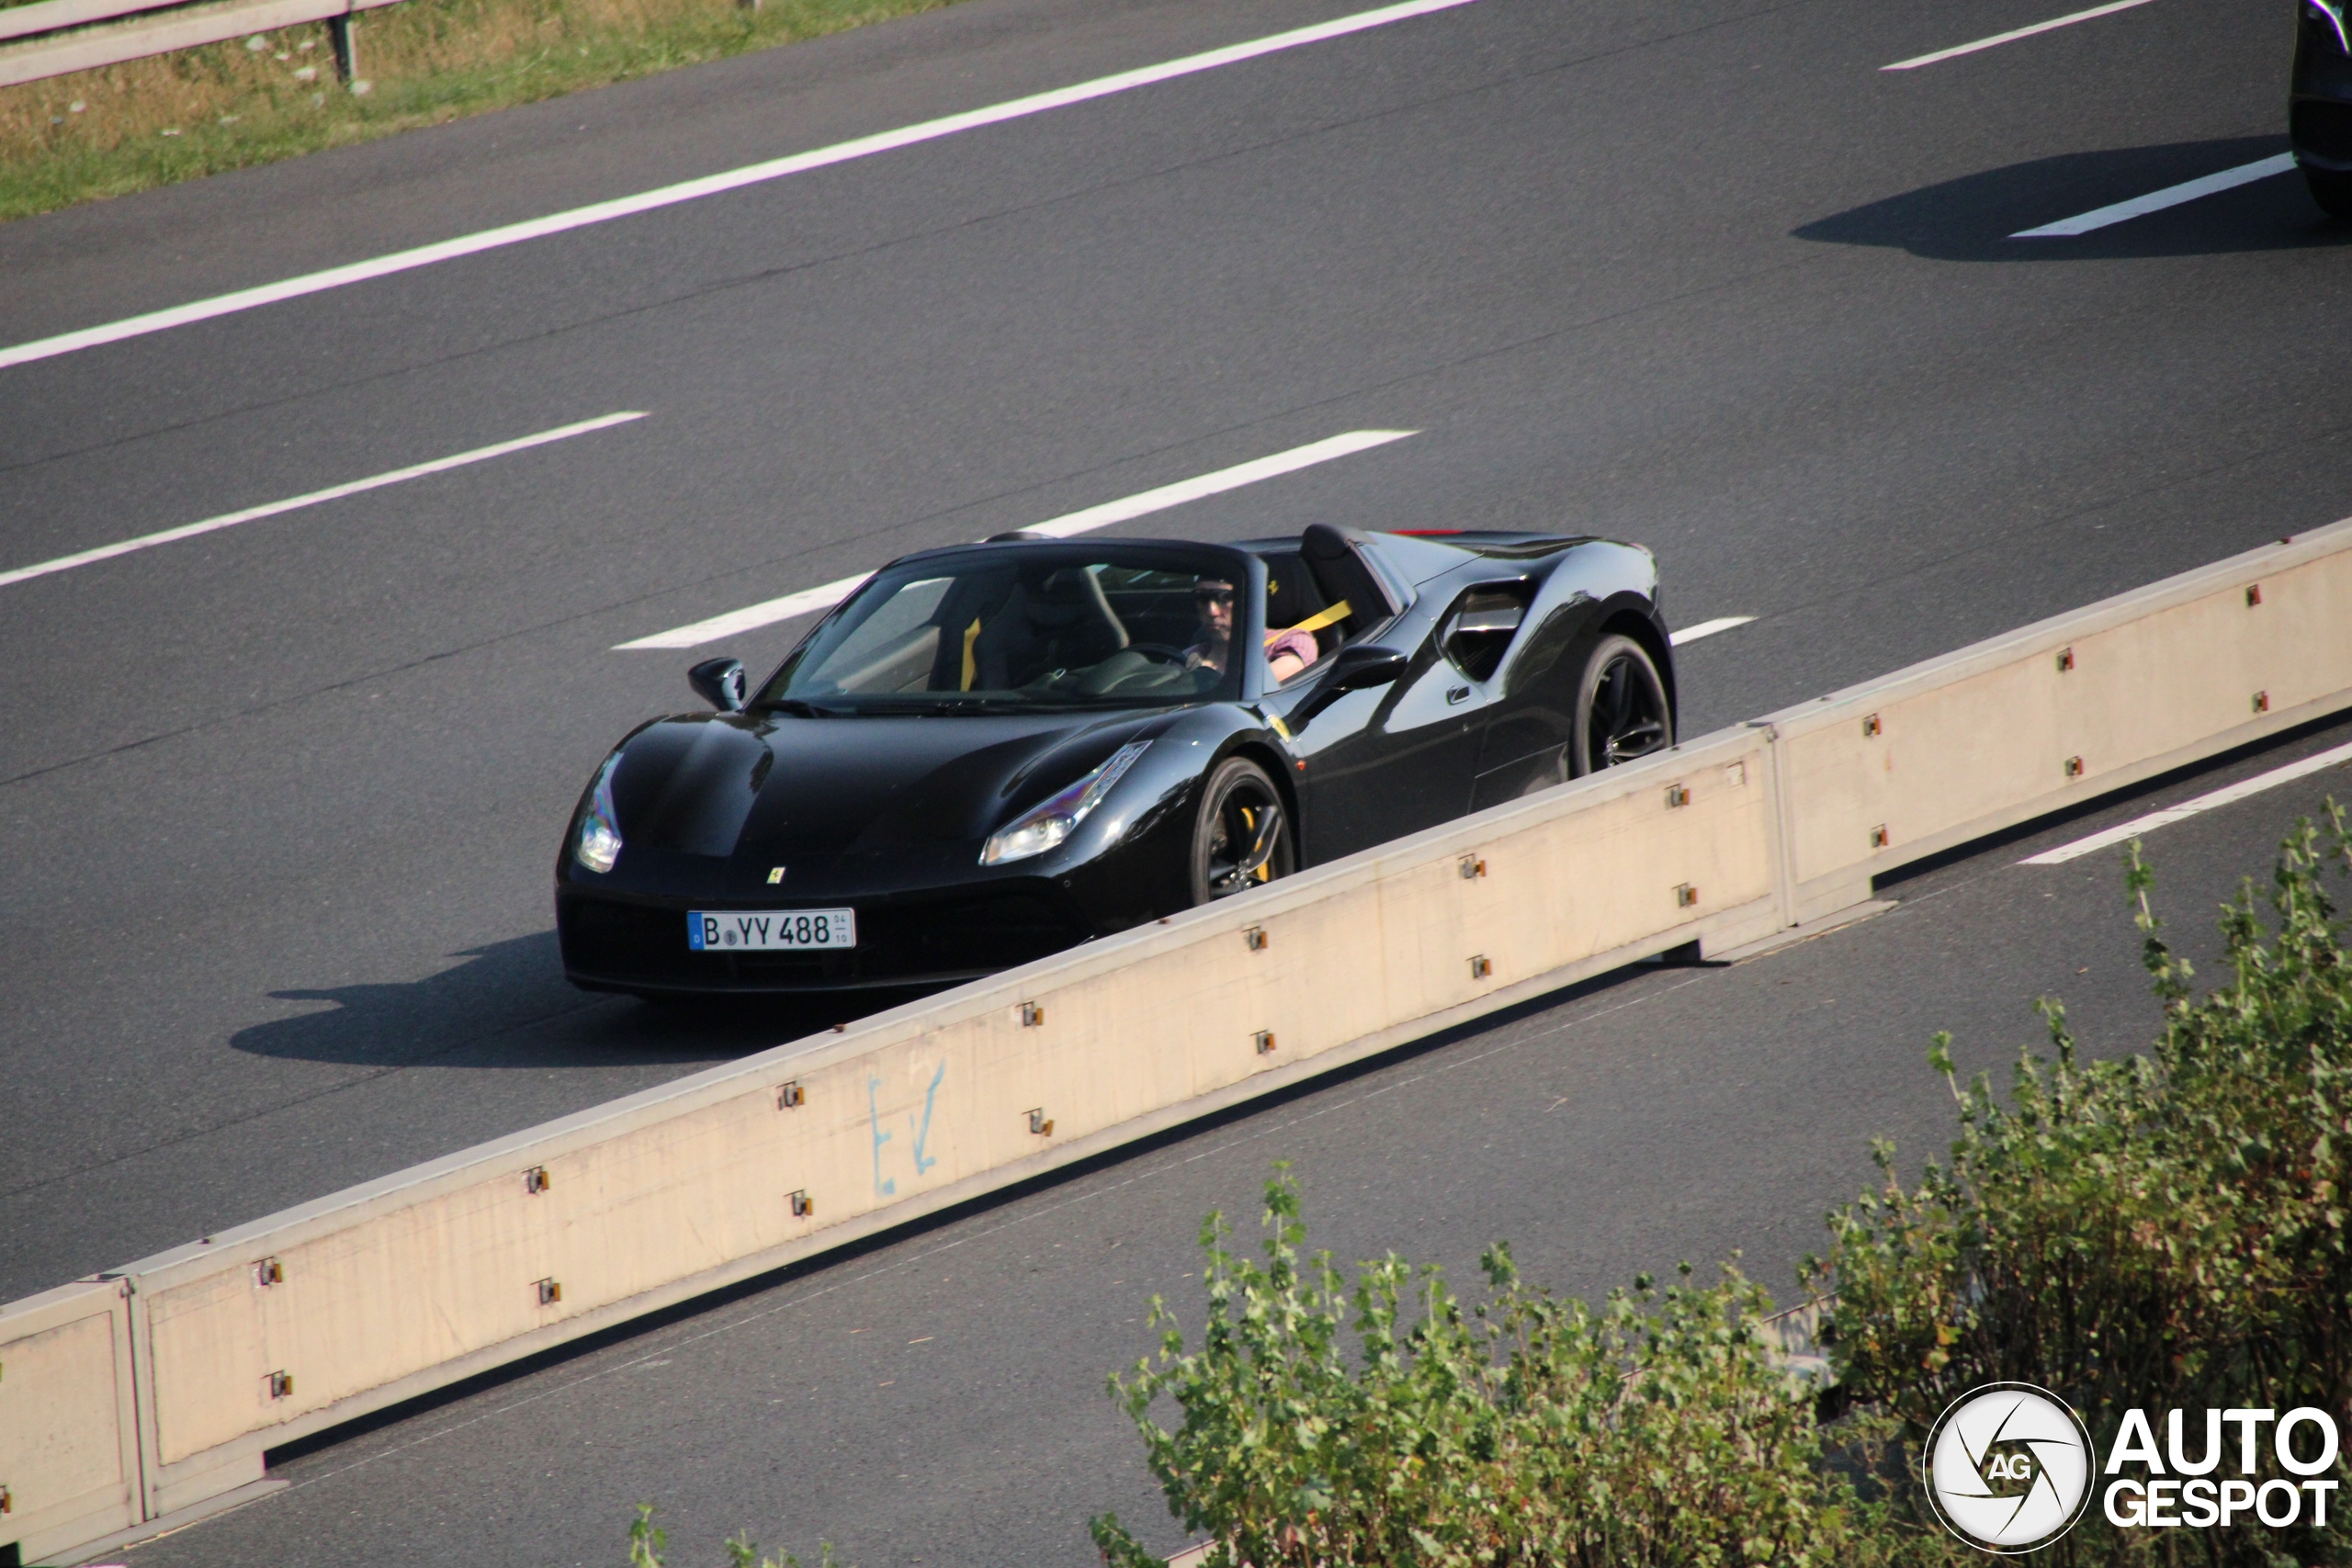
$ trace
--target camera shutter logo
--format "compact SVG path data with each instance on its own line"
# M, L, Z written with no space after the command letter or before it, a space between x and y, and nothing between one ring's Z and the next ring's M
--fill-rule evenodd
M2084 1513L2089 1500L2096 1460L2087 1432L2078 1416L2057 1396L2032 1384L2006 1382L1979 1386L1952 1403L1929 1430L1922 1462L1927 1493L1939 1517L1956 1537L1974 1547L1998 1555L2035 1551L2064 1535Z

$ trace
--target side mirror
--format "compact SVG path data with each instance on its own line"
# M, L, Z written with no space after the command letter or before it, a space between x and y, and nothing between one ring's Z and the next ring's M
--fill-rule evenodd
M1299 729L1349 692L1393 683L1407 672L1410 660L1406 654L1377 645L1351 645L1334 655L1316 691L1287 719L1293 730Z
M688 671L688 681L693 690L720 713L741 712L746 703L746 676L741 661L731 658L718 658L698 663Z
M1378 645L1356 645L1344 648L1335 656L1331 671L1326 678L1326 689L1335 694L1390 683L1404 676L1410 661L1406 654Z

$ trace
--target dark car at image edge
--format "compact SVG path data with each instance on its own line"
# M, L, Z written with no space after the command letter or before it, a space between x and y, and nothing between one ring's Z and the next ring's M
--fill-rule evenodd
M885 568L814 626L756 690L733 660L706 660L690 676L714 710L656 719L629 733L596 770L571 818L556 870L557 919L566 975L579 987L648 996L835 990L954 983L1020 964L1671 745L1675 679L1653 558L1640 547L1593 538L1491 531L1379 535L1316 525L1298 536L1230 544L1013 537L910 555Z
M2352 218L2352 27L2347 27L2348 0L2297 0L2297 31L2290 74L2289 125L2290 146L2314 200L2334 217Z

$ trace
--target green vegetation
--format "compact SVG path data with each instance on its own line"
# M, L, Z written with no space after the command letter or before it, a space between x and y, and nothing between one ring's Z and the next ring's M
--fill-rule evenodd
M2266 931L2251 884L2222 915L2231 980L2200 1000L2146 904L2150 876L2133 846L2128 885L2166 1026L2149 1055L2083 1064L2056 1003L2046 1003L2055 1059L2022 1053L2006 1105L1983 1077L1957 1094L1962 1129L1949 1159L1906 1189L1882 1143L1883 1190L1830 1216L1832 1255L1807 1264L1808 1284L1837 1298L1829 1339L1842 1414L1823 1425L1811 1388L1776 1367L1758 1325L1770 1303L1731 1266L1720 1285L1614 1293L1599 1312L1528 1290L1499 1245L1486 1255L1490 1298L1466 1314L1435 1271L1385 1258L1344 1284L1325 1256L1305 1258L1297 1192L1280 1173L1267 1190L1265 1265L1233 1256L1217 1215L1204 1226L1209 1313L1196 1350L1155 1301L1162 1352L1112 1381L1178 1519L1214 1540L1211 1568L1340 1563L1396 1568L1541 1564L1955 1563L1983 1560L1937 1527L1917 1492L1918 1443L1950 1401L1980 1383L2014 1379L2053 1388L2083 1412L2105 1453L2127 1408L2352 1408L2352 1258L2346 1242L2346 1149L2352 1145L2352 974L2323 872L2352 866L2344 816L2332 806L2324 831L2305 823L2281 849ZM2305 1565L2352 1562L2346 1529L2117 1529L2094 1507L2042 1560L2053 1563ZM1113 1516L1091 1529L1118 1568L1153 1562ZM1950 1081L1949 1039L1939 1035L1928 1059Z
M1844 1388L1914 1442L1951 1398L1986 1381L2031 1381L2066 1395L2106 1453L2126 1410L2321 1407L2342 1418L2352 1406L2352 1252L2346 1238L2346 1153L2352 1145L2352 975L2323 870L2352 863L2344 815L2331 805L2324 831L2307 823L2283 845L2268 897L2276 931L2266 931L2251 884L2222 913L2229 981L2202 1000L2192 997L2190 966L2166 946L2146 900L2151 877L2133 846L2129 878L2147 968L2165 1010L2165 1032L2146 1055L2081 1064L2061 1008L2045 1001L2055 1060L2021 1054L2006 1107L1982 1077L1959 1095L1962 1128L1947 1166L1932 1165L1915 1189L1894 1181L1832 1219L1835 1254L1815 1278L1838 1290L1835 1346ZM2080 1562L2170 1562L2169 1552L2251 1568L2352 1561L2345 1529L2117 1530L2094 1509L2064 1546ZM1950 1077L1947 1040L1939 1036L1930 1061Z
M410 0L365 14L355 27L359 77L347 89L336 81L325 28L315 24L0 90L0 220L129 193L854 28L874 20L941 7L953 0L764 0L754 9L729 0Z
M639 1504L628 1531L628 1568L664 1568L663 1553L667 1549L666 1531L651 1522L656 1510L651 1505ZM744 1533L724 1543L728 1558L727 1568L803 1568L798 1558L787 1551L780 1560L764 1557ZM819 1568L842 1568L830 1543L821 1546Z
M1111 1387L1144 1436L1151 1467L1185 1527L1216 1540L1211 1566L1574 1564L1588 1568L1680 1564L1861 1564L1888 1560L1875 1512L1823 1463L1809 1387L1776 1367L1758 1325L1770 1303L1731 1266L1719 1284L1616 1292L1599 1312L1528 1289L1500 1245L1484 1255L1490 1298L1465 1314L1434 1268L1414 1269L1393 1256L1361 1267L1349 1288L1321 1253L1306 1259L1296 1190L1280 1170L1266 1190L1265 1266L1231 1253L1220 1217L1203 1227L1209 1304L1201 1349L1188 1353L1181 1329L1168 1326L1159 1364L1144 1361ZM1154 1568L1159 1560L1106 1515L1091 1527L1114 1568ZM1172 1433L1155 1424L1152 1405L1172 1398L1183 1419ZM1419 1319L1401 1325L1408 1297ZM1344 1347L1343 1321L1361 1348Z

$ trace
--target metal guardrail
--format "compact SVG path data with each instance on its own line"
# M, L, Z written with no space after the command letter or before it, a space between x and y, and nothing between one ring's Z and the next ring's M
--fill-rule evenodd
M213 0L193 5L177 0L38 0L33 4L0 9L0 86L12 85L318 21L328 23L338 78L348 83L357 69L352 19L360 12L393 4L398 0Z
M179 1519L263 1486L266 1450L506 1362L1104 1151L1645 956L1690 943L1719 954L1838 918L1869 898L1872 874L2352 705L2352 520L2175 578L1642 760L866 1020L359 1186L0 1310L0 1545L17 1541L27 1561ZM1781 1325L1784 1353L1810 1354L1793 1320Z

